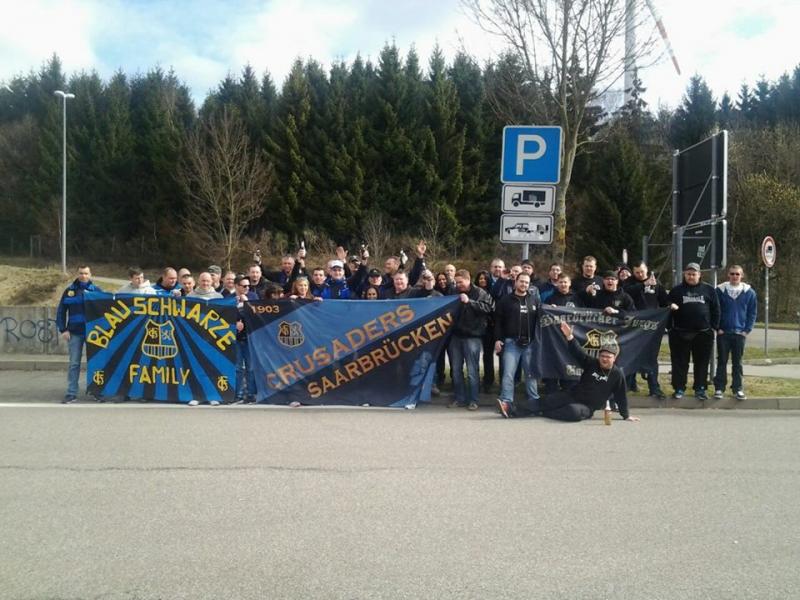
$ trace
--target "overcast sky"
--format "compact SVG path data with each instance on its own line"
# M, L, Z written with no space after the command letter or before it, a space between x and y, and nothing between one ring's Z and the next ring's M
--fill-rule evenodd
M229 72L237 73L249 62L259 74L268 69L279 86L295 57L312 57L327 65L335 59L351 60L357 53L375 59L386 42L394 40L404 54L414 44L425 65L431 49L437 42L451 58L461 45L484 61L501 48L464 15L457 0L277 0L213 2L205 0L144 1L73 1L16 0L4 4L0 30L0 81L39 67L54 51L60 56L68 73L93 69L106 79L118 68L131 75L157 65L174 68L178 76L188 84L197 103ZM678 105L690 76L698 72L707 80L718 99L726 89L734 98L742 81L753 85L762 75L771 81L800 63L797 25L800 21L800 0L654 0L666 27L682 70L680 77L667 59L641 73L651 107Z

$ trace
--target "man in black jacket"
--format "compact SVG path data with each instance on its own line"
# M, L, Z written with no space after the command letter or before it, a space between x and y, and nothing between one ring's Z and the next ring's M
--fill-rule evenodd
M568 343L570 352L578 361L583 370L580 380L571 390L547 395L541 401L541 415L548 418L565 421L579 421L592 418L594 411L604 409L611 400L618 405L620 416L627 421L639 421L638 417L631 416L628 411L628 405L623 371L615 365L617 348L613 346L601 348L597 358L590 357L580 346L573 336L572 328L563 321L560 326Z
M701 273L699 263L689 263L683 273L683 282L672 289L668 296L672 312L672 325L669 332L669 343L672 367L672 385L674 389L673 399L682 399L686 389L690 356L694 363L694 379L693 386L696 398L701 401L709 400L706 391L710 358L713 346L714 332L719 328L720 316L719 300L715 290L712 286L701 281Z
M556 291L551 294L547 299L545 303L555 306L569 307L576 308L574 307L582 308L584 305L578 294L571 290L572 283L570 276L563 272L558 278L557 287Z
M529 293L530 285L530 276L526 273L521 273L516 277L514 293L503 297L496 305L494 333L496 340L494 349L496 354L502 354L503 370L500 395L497 402L504 417L513 414L520 416L539 412L539 397L533 360L533 348L539 309L541 304L537 288L532 288L535 293ZM518 407L514 406L514 376L520 363L525 379L526 403Z
M647 264L643 261L633 264L632 276L623 283L623 289L632 297L637 310L663 308L669 306L668 292L656 279L654 273L649 272ZM643 371L642 373L648 383L649 395L659 400L664 400L666 397L658 381L658 369L656 363L656 371ZM629 391L636 391L636 373L630 373L627 380Z
M619 288L619 283L617 274L613 271L607 271L604 275L602 281L602 289L596 290L590 285L583 294L579 294L583 299L586 307L603 310L605 314L615 315L621 312L631 311L635 310L634 301L628 294Z
M450 403L449 408L465 406L470 410L478 410L479 369L479 362L482 345L482 337L486 330L488 315L492 313L494 306L493 300L486 291L472 284L470 274L466 269L456 270L455 277L456 290L463 305L459 318L454 326L447 350L454 386L455 399ZM465 382L463 368L466 363L467 374Z
M583 258L581 265L581 274L573 279L572 284L572 290L580 295L586 294L589 286L593 287L595 291L599 291L602 287L602 279L596 275L597 265L597 259L590 255Z

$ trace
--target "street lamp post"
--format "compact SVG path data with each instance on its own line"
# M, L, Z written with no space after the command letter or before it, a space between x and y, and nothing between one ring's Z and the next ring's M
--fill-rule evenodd
M63 101L62 139L63 141L62 193L61 254L62 272L67 274L66 259L66 233L67 213L66 209L67 195L67 182L66 184L67 162L66 129L66 101L75 97L73 93L66 93L60 90L55 90L54 95L61 97Z

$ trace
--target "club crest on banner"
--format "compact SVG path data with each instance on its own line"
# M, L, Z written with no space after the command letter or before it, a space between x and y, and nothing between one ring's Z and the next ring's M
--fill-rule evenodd
M156 359L161 359L174 358L178 353L178 349L175 337L175 331L174 324L170 321L159 324L149 319L146 325L144 338L141 347L142 353L146 356Z
M602 331L597 329L591 329L586 334L587 341L583 346L584 350L592 357L597 357L601 349L606 348L613 349L616 354L619 354L620 350L617 333L611 330Z
M278 335L278 341L283 345L290 348L294 348L301 345L305 341L301 323L297 322L289 322L283 321L279 324Z

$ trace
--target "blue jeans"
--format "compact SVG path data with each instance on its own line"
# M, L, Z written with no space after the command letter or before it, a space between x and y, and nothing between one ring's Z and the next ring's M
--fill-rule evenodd
M86 336L70 333L70 338L68 342L69 356L68 379L68 384L66 396L71 397L77 397L79 389L79 380L81 359Z
M478 399L479 362L482 345L481 337L462 337L452 336L447 349L449 361L451 365L451 375L453 382L456 402L463 404L477 403ZM463 368L466 362L466 382L465 380Z
M715 390L725 391L727 384L727 364L729 355L732 363L732 383L731 388L734 392L742 390L743 382L743 377L742 358L745 345L746 337L736 333L724 333L717 336L718 361L714 381Z
M236 399L244 399L245 395L245 380L246 382L246 395L251 396L256 396L256 386L254 374L252 367L248 342L244 341L237 341L236 347L237 351L236 360L236 391L235 393Z
M527 408L529 412L539 412L539 398L537 382L532 372L533 344L529 344L524 347L519 346L514 339L507 337L504 341L502 357L503 367L503 373L501 384L500 399L513 404L514 396L514 375L520 365L524 374L526 390Z

